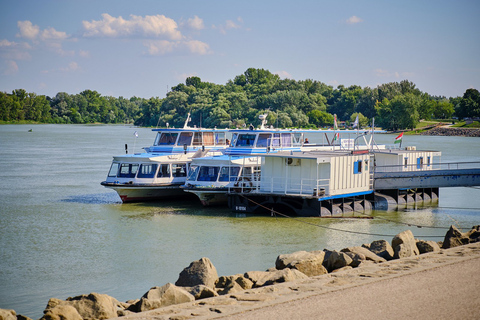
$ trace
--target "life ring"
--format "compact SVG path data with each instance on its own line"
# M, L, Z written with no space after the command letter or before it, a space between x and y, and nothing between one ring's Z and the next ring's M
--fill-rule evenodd
M238 193L244 192L245 193L249 193L252 189L253 185L251 181L248 177L241 177L239 178L238 178L234 185L234 186L233 190Z

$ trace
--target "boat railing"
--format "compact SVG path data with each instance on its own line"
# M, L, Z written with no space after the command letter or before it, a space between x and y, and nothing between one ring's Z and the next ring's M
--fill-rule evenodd
M480 169L480 161L477 162L463 162L441 163L422 163L403 165L394 165L374 166L374 173L402 172L416 171L435 170L447 170L470 169Z
M232 188L232 192L251 193L261 193L276 194L296 196L310 196L321 197L329 195L329 179L285 179L281 177L262 178L261 180L249 181L248 184L238 185L236 189Z

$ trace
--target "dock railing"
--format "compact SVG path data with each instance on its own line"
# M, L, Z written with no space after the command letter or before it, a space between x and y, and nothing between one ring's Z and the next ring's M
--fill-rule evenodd
M282 177L278 177L266 178L262 177L261 181L252 181L252 183L242 188L238 188L232 191L238 192L259 193L264 193L281 195L304 196L320 197L329 195L329 179L315 179L287 180Z
M441 163L432 163L428 164L426 163L418 164L400 165L396 165L374 166L374 173L400 172L418 171L433 170L447 170L470 169L480 169L480 161L475 162L463 162Z

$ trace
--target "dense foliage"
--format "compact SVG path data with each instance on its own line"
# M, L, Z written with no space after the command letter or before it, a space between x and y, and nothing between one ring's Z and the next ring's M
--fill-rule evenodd
M332 126L334 119L333 114L337 114L339 121L344 121L348 124L353 122L358 114L361 126L367 126L375 116L375 123L385 129L392 130L414 128L421 119L444 119L456 116L460 118L471 117L480 117L480 92L475 89L467 89L463 97L449 98L432 96L417 89L415 84L406 80L379 85L375 88L355 86L346 87L341 85L336 88L311 79L297 81L289 79L283 79L267 70L250 68L224 85L202 82L199 77L188 77L185 82L173 87L164 99L153 97L149 99L133 97L129 99L102 96L97 91L87 90L75 95L60 92L54 97L39 96L21 89L14 90L11 94L0 92L0 121L8 122L31 121L46 123L133 123L140 126L182 126L188 112L192 117L192 124L205 127L240 127L258 123L258 115L268 113L268 123L278 127L315 127Z

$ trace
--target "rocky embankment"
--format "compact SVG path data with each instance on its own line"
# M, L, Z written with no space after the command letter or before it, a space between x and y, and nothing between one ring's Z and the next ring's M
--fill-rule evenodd
M454 136L475 137L480 137L480 129L455 128L449 127L436 127L426 131L425 131L421 133L422 135L437 136Z
M159 319L183 319L192 318L205 319L221 315L228 307L231 312L237 312L243 308L252 308L266 301L287 299L292 292L298 300L299 295L326 290L338 284L340 278L332 280L333 275L348 273L348 269L363 270L361 273L348 275L350 281L359 281L375 277L375 271L371 271L367 278L365 273L369 266L382 266L391 263L406 261L413 257L418 257L425 253L442 253L443 249L447 249L473 243L480 243L480 225L464 233L452 225L441 243L415 239L411 231L407 230L394 237L390 243L382 239L358 246L345 248L339 251L325 249L321 251L301 251L289 254L282 254L277 257L274 267L266 271L250 271L243 274L218 277L217 270L207 257L193 262L181 272L175 284L169 283L163 286L150 288L140 299L121 302L105 294L92 293L69 298L65 300L53 298L48 301L42 320L70 320L107 319L121 317L128 319L152 318ZM29 318L19 315L13 310L0 309L0 320L29 320ZM390 275L401 269L398 264L387 271ZM297 285L281 286L289 282ZM155 314L146 313L138 314L145 311L154 312ZM439 263L440 258L435 258L435 264ZM382 277L387 276L383 274L377 276Z

